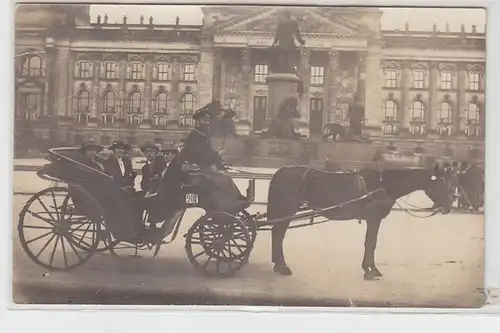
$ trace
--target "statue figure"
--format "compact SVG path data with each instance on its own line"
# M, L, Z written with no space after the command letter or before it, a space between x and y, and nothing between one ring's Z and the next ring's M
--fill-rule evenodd
M104 16L104 24L107 24L108 22L108 17L107 12Z
M153 18L154 17L150 16L149 21L149 25L153 25Z
M140 25L143 25L144 23L144 17L142 14L140 17Z
M100 26L101 22L101 17L99 14L97 17L97 24L99 24Z
M292 18L290 11L287 10L282 12L278 18L277 29L276 27L275 38L272 47L274 47L273 62L271 65L271 71L277 73L292 73L296 74L296 67L298 67L300 60L300 54L294 40L297 39L302 47L306 42L302 39L297 21Z
M174 23L178 26L180 22L180 18L177 16L175 20L176 23Z
M287 95L283 101L279 106L277 115L270 125L268 132L264 134L267 137L285 139L299 139L302 137L300 133L296 132L294 128L293 120L300 118L300 113L297 108L299 100L296 96L292 95Z

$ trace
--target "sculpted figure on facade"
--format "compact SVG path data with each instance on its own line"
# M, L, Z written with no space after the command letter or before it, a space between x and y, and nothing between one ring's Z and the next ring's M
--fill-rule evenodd
M273 57L274 61L271 65L271 71L277 73L296 73L294 66L298 67L300 63L300 54L296 44L294 43L296 38L302 47L306 43L301 36L298 23L291 15L290 11L282 11L278 17L278 21L273 44Z

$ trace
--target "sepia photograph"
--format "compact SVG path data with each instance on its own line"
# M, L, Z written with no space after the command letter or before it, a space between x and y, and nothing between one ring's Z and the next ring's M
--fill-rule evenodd
M12 301L17 304L196 305L418 308L478 308L484 306L485 260L484 248L486 9L476 8L432 8L180 5L18 4L15 13L15 76L12 250Z

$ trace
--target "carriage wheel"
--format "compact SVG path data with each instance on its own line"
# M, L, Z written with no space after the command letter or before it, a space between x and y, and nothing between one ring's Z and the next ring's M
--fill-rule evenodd
M197 220L189 230L186 236L186 243L185 248L189 259L195 268L208 276L228 277L234 275L244 264L248 260L252 247L252 243L251 238L246 226L238 217L222 212L213 212L206 215Z
M95 250L97 252L103 252L108 251L111 245L112 237L110 233L105 226L104 220L101 216L100 231L100 242ZM67 216L73 216L76 211L75 205L72 198L69 192L64 199L61 207L61 211ZM87 242L78 242L74 244L77 248L85 251L89 251L88 244ZM88 240L88 236L86 236L82 239ZM88 221L90 219L87 217ZM84 216L81 217L84 218Z
M251 241L252 246L252 248L254 244L257 236L257 225L255 220L248 212L244 211L243 211L239 213L239 215L242 219L243 222L247 228L247 230L249 233Z
M99 217L90 218L83 215L77 214L75 210L67 210L64 205L65 198L69 195L67 187L51 187L37 193L27 201L20 214L18 228L19 239L24 250L35 263L47 269L54 271L64 271L72 269L86 262L95 253L101 239L100 230L101 220L100 215L101 210L87 194L77 189L79 196L86 198L87 210Z

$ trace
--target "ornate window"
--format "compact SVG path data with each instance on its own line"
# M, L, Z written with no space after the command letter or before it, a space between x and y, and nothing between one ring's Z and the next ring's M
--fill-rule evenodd
M394 100L388 100L384 102L384 121L388 122L392 122L396 121L397 117L397 112L398 108L397 105Z
M335 122L348 122L349 118L348 111L349 113L349 104L344 102L339 102L338 104L337 102L335 117Z
M155 126L166 126L168 121L168 117L165 115L154 115L153 118L153 122Z
M129 72L129 76L128 78L132 80L142 80L143 78L143 64L139 62L134 62L129 64L130 71Z
M268 75L268 65L266 64L256 64L254 68L254 82L257 83L266 83L266 79Z
M128 97L128 113L131 114L137 114L141 112L142 100L142 95L140 91L135 90L130 93Z
M186 93L182 96L181 100L181 104L182 112L187 113L193 113L196 108L196 99L193 93Z
M391 88L395 88L397 85L397 70L393 69L389 69L385 71L385 87Z
M323 85L324 83L325 73L324 69L326 69L322 66L311 66L310 73L310 84L313 85Z
M39 114L39 93L30 91L31 92L22 92L21 95L21 101L22 111L25 119L28 120L35 120L38 118Z
M87 79L92 78L92 63L89 61L81 61L76 65L78 66L77 73L77 77L83 79Z
M448 90L450 90L452 87L452 72L450 71L445 71L441 72L441 89Z
M165 92L161 92L157 94L155 99L154 110L155 113L165 113L166 115L168 108L168 94Z
M112 90L107 90L103 95L102 103L101 120L103 124L114 124L116 119L116 108L117 104L116 93Z
M194 94L190 93L187 93L182 96L181 101L181 108L182 110L179 121L179 126L182 127L191 127L195 124L192 118L193 113L196 107L196 100Z
M89 114L87 113L77 113L76 116L77 123L86 124L89 122Z
M89 91L86 89L82 89L77 93L76 100L76 111L79 112L89 112L90 110L91 99L91 95Z
M450 136L452 133L452 126L440 126L438 129L438 134L442 136Z
M480 123L480 113L479 106L475 103L469 103L466 111L465 112L464 118L468 125L476 125Z
M183 81L195 81L195 64L183 64Z
M106 62L105 65L105 78L108 79L117 79L117 64L114 62Z
M415 70L413 73L413 88L422 89L424 88L425 71L423 70Z
M480 76L480 73L476 71L469 73L469 90L479 91Z
M158 63L157 66L157 80L162 81L168 81L170 78L170 64L166 63Z
M397 131L397 125L395 124L386 124L383 126L383 130L384 134L389 135L396 135Z
M42 59L38 56L37 56L26 57L22 65L22 75L25 76L37 77L45 75L44 74L43 62Z
M414 122L424 122L425 120L425 109L424 104L420 101L414 101L412 105L412 109L411 120Z
M439 124L451 124L452 122L452 114L451 107L450 103L446 102L442 102L439 111L438 116L439 120Z

